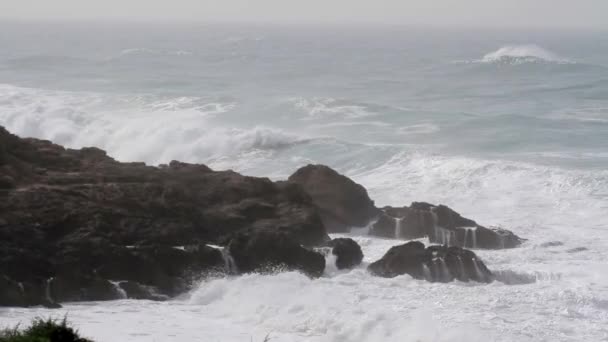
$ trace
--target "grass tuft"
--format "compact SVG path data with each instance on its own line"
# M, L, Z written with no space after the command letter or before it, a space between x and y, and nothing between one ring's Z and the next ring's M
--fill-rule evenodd
M79 336L77 331L70 327L67 322L66 318L60 321L53 319L47 319L35 318L27 329L20 329L19 325L13 328L4 329L0 331L0 342L92 342L92 341Z

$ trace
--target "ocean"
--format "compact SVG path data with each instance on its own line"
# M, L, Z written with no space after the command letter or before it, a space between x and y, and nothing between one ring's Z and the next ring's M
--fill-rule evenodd
M503 227L528 240L519 248L507 250L475 250L499 279L491 284L463 283L437 284L402 276L391 279L372 277L364 268L401 241L368 236L365 229L355 229L348 235L360 244L365 255L363 266L343 272L329 266L323 278L312 280L296 272L208 279L196 285L192 292L167 302L121 301L66 304L62 310L0 308L0 326L26 325L33 316L68 318L85 335L99 341L188 341L255 342L264 340L298 342L441 341L608 341L608 32L575 31L503 30L382 27L148 24L0 21L0 124L19 136L43 138L71 147L98 146L120 161L143 161L153 165L179 160L281 180L308 163L326 164L365 186L377 205L403 206L417 200L446 205L484 225Z

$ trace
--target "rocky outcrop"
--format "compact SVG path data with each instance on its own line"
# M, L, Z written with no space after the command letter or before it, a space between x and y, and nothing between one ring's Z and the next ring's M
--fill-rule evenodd
M328 242L326 246L331 247L331 252L336 258L335 262L338 269L349 269L358 266L362 261L364 256L360 246L353 239L347 238L337 238Z
M382 276L406 274L435 281L464 280L490 281L491 274L472 252L452 246L479 248L505 248L517 246L522 240L508 231L485 228L446 207L414 202L410 207L377 209L363 187L326 166L309 165L300 169L286 181L274 182L266 178L248 177L232 171L214 171L206 166L175 161L158 167L116 161L98 148L68 149L44 140L18 138L0 127L0 305L19 306L43 305L56 308L58 302L107 300L123 298L163 300L184 292L203 277L226 273L233 274L282 270L298 270L312 277L321 277L325 268L325 257L312 249L320 246L335 256L337 268L344 269L358 266L364 257L360 247L353 239L340 238L330 241L326 228L333 232L343 231L375 221L371 234L402 239L428 237L431 242L446 245L426 248L417 243L394 247L385 257L368 267L372 273Z
M416 240L402 245L392 247L381 259L369 265L368 270L374 275L388 278L406 274L418 279L423 279L433 282L450 282L454 280L466 281L489 282L493 281L493 275L483 262L471 251L457 247L437 246L430 246L426 248L424 244Z
M275 230L251 230L238 233L230 242L227 248L239 272L243 273L256 272L274 272L278 269L285 270L296 270L301 271L312 277L318 277L322 275L325 268L325 259L323 255L302 246L288 234Z
M397 208L385 207L370 232L373 235L390 238L402 239L406 240L427 237L431 243L470 248L493 249L514 248L521 244L523 240L508 230L496 228L487 228L478 224L471 219L465 218L447 206L441 205L436 206L431 204L420 202L414 202L408 207Z
M328 232L345 232L354 227L363 227L369 224L379 213L373 202L369 197L365 188L330 168L323 165L309 165L298 169L287 181L300 185L311 197L319 211L324 224Z
M298 246L322 245L329 240L317 208L302 187L294 183L275 183L266 178L247 177L231 171L214 171L203 165L175 162L157 167L147 166L142 163L121 163L107 156L105 152L97 148L67 149L44 140L18 138L0 127L0 276L9 283L6 297L0 297L0 305L40 305L49 298L56 301L73 300L105 300L124 296L125 289L115 287L117 283L131 284L133 296L142 297L142 289L150 289L162 296L172 296L186 290L195 277L225 269L222 253L205 245L226 245L242 231L280 232L283 239L291 241ZM20 297L14 294L15 284L34 289ZM310 269L311 274L319 273L318 269Z

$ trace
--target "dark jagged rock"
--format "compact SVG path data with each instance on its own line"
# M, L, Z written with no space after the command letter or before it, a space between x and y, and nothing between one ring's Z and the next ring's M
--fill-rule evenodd
M36 284L17 282L4 275L0 275L0 304L7 306L43 306L49 308L60 308L61 306L49 297L45 291L45 283Z
M370 234L387 238L406 239L404 240L420 238L428 235L428 233L434 226L434 218L430 211L421 210L411 207L396 208L390 207L385 207L377 220L372 227Z
M302 272L312 277L318 277L322 275L325 268L325 259L322 254L309 250L302 246L294 239L287 234L280 231L272 230L252 230L240 232L233 237L228 246L228 250L230 255L233 259L239 272L243 273L256 272L272 272L278 269L297 270Z
M294 174L289 177L288 181L294 183L301 185L304 189L312 198L313 203L318 207L324 224L328 232L343 232L347 231L352 227L364 227L378 215L378 209L374 206L374 202L370 199L365 188L330 168L322 165L308 165L297 170Z
M328 242L327 246L332 248L331 253L336 256L336 265L338 269L347 269L352 268L359 265L362 261L364 256L360 246L353 239L347 238L337 238Z
M184 290L203 273L223 271L224 262L220 252L204 245L209 244L225 245L240 231L280 231L283 236L299 245L322 245L329 239L318 211L309 195L298 184L285 182L275 183L265 178L247 177L232 171L214 171L206 166L177 162L155 167L139 163L123 163L116 161L98 148L68 149L44 140L18 138L0 127L0 272L8 279L37 293L45 293L47 279L54 278L52 290L57 300L100 300L114 298L116 289L111 281L131 281L158 289L161 295L173 296ZM42 300L32 297L20 302L24 305L40 305ZM16 301L7 297L0 297L0 305L13 305ZM182 251L174 246L187 246Z
M48 299L54 302L92 301L101 301L119 299L122 297L117 289L110 281L88 274L77 274L68 274L48 279Z
M375 275L388 278L406 274L418 279L423 279L433 282L449 282L455 280L466 281L489 282L493 281L493 275L479 258L471 251L457 247L433 246L426 248L423 243L416 241L392 247L381 259L369 265L368 270Z
M123 248L116 250L110 258L104 258L101 262L100 266L96 269L96 273L105 278L126 281L131 281L158 289L159 293L173 296L187 290L191 283L195 282L204 274L221 272L224 268L224 260L220 251L202 244L180 247L164 246L160 245L148 246L134 246L130 248Z
M329 237L326 231L339 232L377 220L371 232L379 236L406 239L428 236L431 242L465 247L488 248L505 248L517 246L522 240L508 231L483 227L444 206L436 206L426 203L413 203L410 207L377 209L363 187L326 166L310 165L300 169L286 181L274 182L266 178L248 177L232 171L214 171L206 166L175 161L158 167L116 161L98 148L68 149L44 140L19 138L0 127L0 305L23 306L42 305L55 308L62 301L128 298L162 300L186 291L202 276L219 273L253 272L281 268L301 271L312 277L322 276L325 266L324 256L308 248L328 245ZM415 245L400 246L369 268L383 277L406 273L433 280L470 279L484 281L487 269L469 251L450 247L421 247ZM360 247L351 239L337 239L330 243L339 268L352 267L360 263L363 256ZM482 276L471 275L472 267L480 268ZM453 266L464 270L460 275ZM437 266L438 259L446 266Z
M421 202L415 202L409 207L399 208L385 207L377 222L372 226L371 234L377 236L401 239L412 239L428 237L430 242L454 246L469 248L497 249L518 247L523 240L508 230L497 228L486 228L469 219L462 216L448 207L443 205L437 206Z
M26 306L29 304L25 295L25 291L22 285L16 282L5 276L0 276L0 303L4 303L4 305L11 306Z

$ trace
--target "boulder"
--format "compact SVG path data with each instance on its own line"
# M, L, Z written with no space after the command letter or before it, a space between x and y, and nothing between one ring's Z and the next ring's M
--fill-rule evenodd
M328 232L345 232L354 227L364 227L374 220L379 213L373 202L369 197L365 188L343 175L324 165L309 165L298 169L287 181L300 185L310 196L321 214L321 218Z
M454 280L467 281L474 281L487 283L493 281L493 276L491 272L479 258L471 251L459 247L433 246L426 247L422 242L414 241L401 245L392 247L381 259L369 265L368 269L373 275L389 278L407 274L416 279L422 279L433 282L450 282Z
M360 246L353 239L349 238L337 238L328 242L327 246L332 248L331 253L336 256L336 265L338 269L349 269L359 265L362 261L364 256Z
M487 228L478 224L471 219L465 218L447 206L441 205L436 206L428 203L420 202L415 202L408 207L397 208L389 207L383 208L379 218L371 228L370 233L377 236L407 240L428 237L430 242L452 246L470 248L493 249L513 248L519 246L524 240L520 238L510 231L498 228Z
M305 248L294 239L287 234L274 230L255 230L251 230L239 232L236 236L232 238L227 248L230 255L240 273L260 272L264 273L271 272L278 270L295 270L300 271L311 277L318 277L322 275L325 268L325 259L323 255Z
M27 287L44 289L46 280L54 278L53 290L58 300L98 300L115 298L115 281L131 281L146 287L156 288L162 295L173 296L187 290L190 284L203 274L211 272L224 272L224 259L219 251L206 247L206 244L226 245L242 231L259 230L267 232L275 231L299 246L320 246L329 240L318 209L300 185L288 182L273 182L267 178L247 177L232 171L212 171L208 166L174 161L159 167L148 166L143 163L120 163L98 148L68 149L45 140L19 138L0 128L0 270L7 277Z

